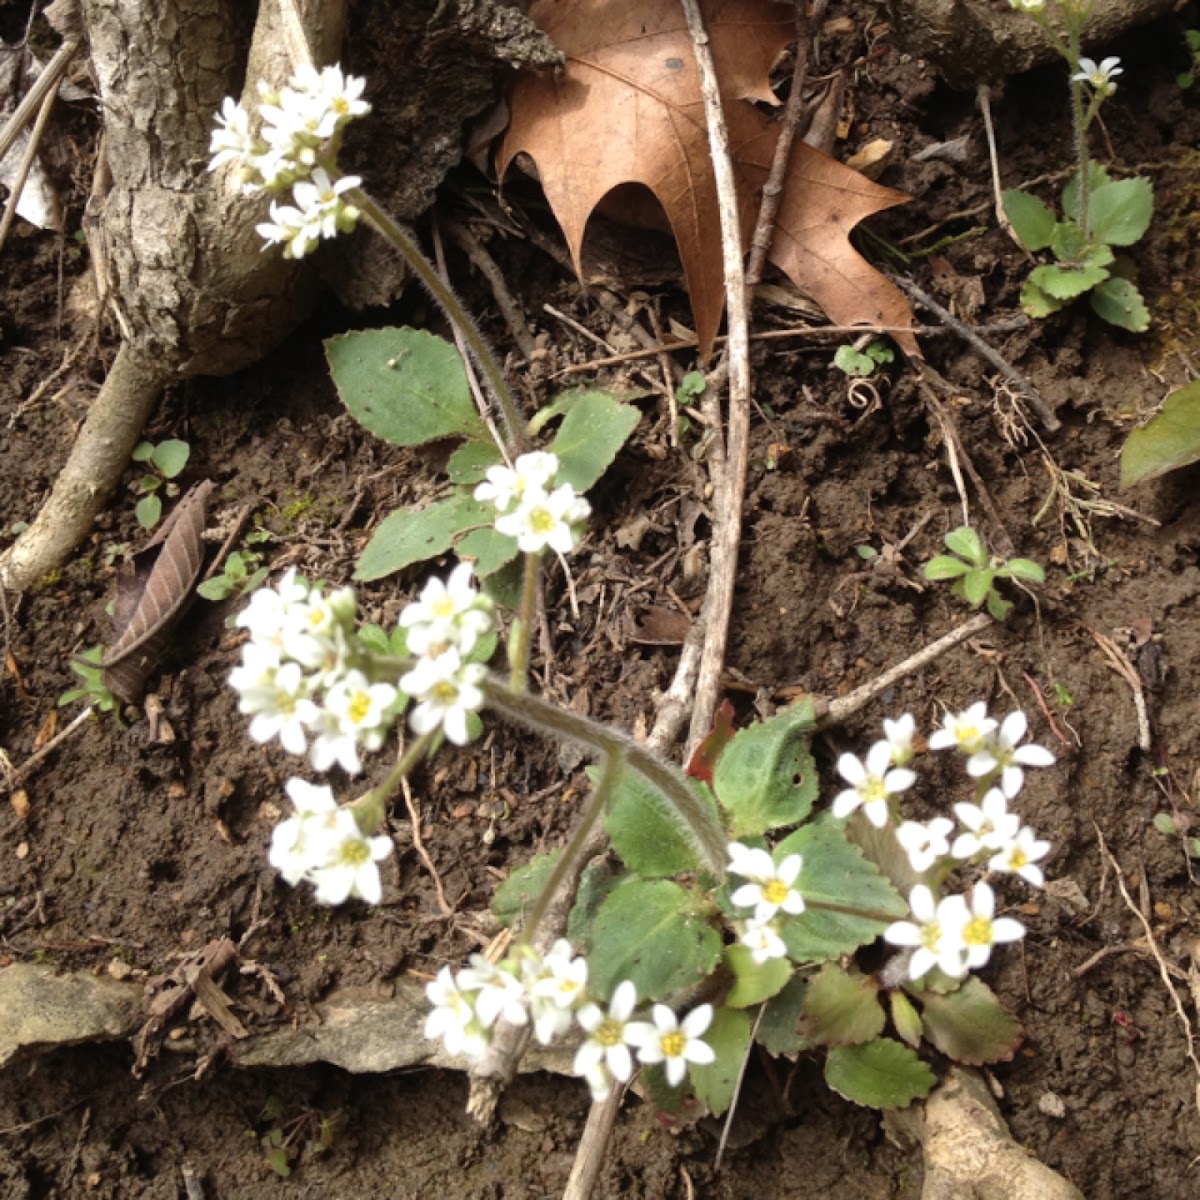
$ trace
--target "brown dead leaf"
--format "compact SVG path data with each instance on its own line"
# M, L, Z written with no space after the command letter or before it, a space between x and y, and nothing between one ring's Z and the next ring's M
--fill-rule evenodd
M54 738L57 728L58 709L51 709L43 721L34 739L34 749L40 749Z
M672 0L535 0L528 13L565 55L566 67L552 75L522 75L511 94L512 120L497 161L501 178L517 154L527 154L536 164L547 199L563 229L577 272L587 220L603 198L624 183L647 187L663 207L678 247L704 358L710 353L725 303L717 198L697 69L682 12ZM795 146L770 258L837 323L912 326L912 314L904 295L856 253L847 236L865 216L905 201L904 195L880 186L804 144ZM707 0L702 4L721 86L739 192L743 238L749 241L779 128L750 101L775 103L767 73L793 35L792 8L765 0ZM920 356L913 335L892 335L907 353Z
M135 555L133 572L119 582L114 619L119 635L102 660L104 686L128 703L136 702L174 624L189 599L203 562L202 534L205 526L207 501L215 485L209 480L191 487L146 546Z

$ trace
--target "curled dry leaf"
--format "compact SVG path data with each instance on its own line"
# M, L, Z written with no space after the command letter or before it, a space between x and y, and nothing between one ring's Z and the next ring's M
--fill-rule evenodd
M518 153L534 159L547 199L563 229L577 270L587 220L601 200L624 183L643 184L662 205L678 246L703 356L711 351L725 303L718 207L698 72L682 12L675 0L535 0L528 13L565 55L565 68L553 75L521 76L511 94L512 121L497 161L501 177ZM812 296L835 323L901 327L893 337L908 354L919 356L910 307L900 291L856 253L847 236L862 218L907 200L903 194L876 184L802 142L794 147L770 257L798 288ZM779 127L752 102L777 103L769 85L769 69L794 36L793 8L763 0L708 0L702 5L720 82L737 185L744 242L749 240L757 215L760 194L769 172Z
M148 543L134 557L132 573L120 580L114 615L118 638L102 657L103 683L112 693L129 704L139 700L148 675L157 660L174 625L190 597L203 562L202 535L205 527L208 501L215 485L207 480L195 485L187 492Z

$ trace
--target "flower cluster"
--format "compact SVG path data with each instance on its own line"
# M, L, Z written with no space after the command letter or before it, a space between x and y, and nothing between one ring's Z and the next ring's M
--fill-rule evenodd
M270 221L256 226L266 245L282 244L284 256L299 259L312 251L320 240L354 228L360 214L357 208L345 200L344 194L362 183L355 175L337 178L331 174L335 152L324 148L335 144L347 122L370 111L370 106L361 98L366 81L344 75L339 67L302 66L278 92L261 81L258 86L260 130L252 131L250 113L230 97L225 99L210 141L210 172L230 163L238 163L243 192L279 194L291 187L293 204L270 203Z
M750 950L754 962L760 966L769 959L786 957L786 946L780 935L779 913L795 916L805 912L804 898L793 886L803 866L802 856L795 854L788 855L777 865L768 850L750 848L740 842L731 842L727 848L729 858L728 873L748 880L730 894L730 904L740 908L754 907L753 915L740 924L739 941Z
M578 1024L585 1035L574 1057L574 1072L587 1080L595 1101L608 1097L613 1081L628 1082L634 1070L634 1054L643 1065L663 1064L667 1080L673 1087L683 1083L689 1063L713 1063L716 1054L702 1037L713 1019L712 1005L700 1005L680 1020L667 1005L654 1004L648 1021L634 1019L637 1002L636 987L630 979L619 983L604 1007L587 992L588 966L586 959L573 955L569 942L560 938L543 958L527 946L494 965L481 955L472 956L470 966L455 973L446 965L425 990L433 1007L425 1023L425 1037L442 1040L448 1052L476 1061L485 1053L498 1018L519 1026L532 1022L539 1043L548 1044Z
M592 511L589 504L568 482L558 482L559 460L554 454L547 452L532 452L519 457L512 468L497 465L489 469L485 480L474 491L475 500L494 503L498 514L495 523L496 532L515 538L521 551L528 554L540 553L548 547L559 553L569 553L578 543L583 525Z
M350 897L357 897L375 905L381 900L381 882L377 863L391 853L392 841L386 836L367 837L360 829L351 810L337 805L330 788L315 786L295 777L285 787L295 806L297 815L281 823L273 832L269 861L292 886L304 880L315 885L317 903L337 906Z

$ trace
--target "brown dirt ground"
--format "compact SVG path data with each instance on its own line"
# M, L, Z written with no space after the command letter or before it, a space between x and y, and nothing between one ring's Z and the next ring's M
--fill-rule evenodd
M1005 891L1030 929L1025 943L986 972L1028 1030L1017 1059L993 1072L1013 1136L1096 1200L1195 1196L1196 1077L1168 994L1098 848L1102 833L1168 962L1186 972L1198 926L1198 890L1180 843L1150 825L1159 810L1191 817L1200 741L1194 671L1200 646L1200 523L1194 467L1120 497L1138 516L1108 517L1123 436L1197 360L1200 103L1173 85L1182 40L1179 21L1154 26L1117 47L1127 71L1106 116L1117 163L1152 175L1157 219L1137 258L1156 324L1141 338L1107 329L1075 309L997 342L1055 405L1065 426L1045 449L1074 479L1075 509L1054 498L1036 439L1008 439L1013 409L977 359L951 336L928 339L927 356L963 392L953 418L1019 552L1050 565L1048 585L1007 622L913 678L815 748L828 787L837 752L866 745L882 716L911 710L928 729L942 710L980 698L1029 710L1035 735L1060 757L1022 793L1022 813L1055 847L1047 892ZM126 729L94 721L27 780L29 812L0 814L0 954L100 972L114 959L153 975L212 938L255 930L244 952L270 971L288 999L281 1006L253 975L225 978L240 1019L257 1029L301 1018L335 987L379 987L407 972L430 973L480 947L493 929L486 910L496 881L568 831L581 778L577 762L499 728L465 754L441 756L414 780L425 837L454 913L444 918L401 813L381 907L324 912L274 880L263 854L290 767L280 753L251 746L225 680L238 655L227 606L197 605L182 626L153 686L172 733L152 738L144 715ZM497 1128L481 1132L464 1116L464 1079L432 1072L354 1078L333 1068L241 1073L221 1064L219 1030L203 1017L187 1020L138 1081L129 1046L81 1046L19 1064L0 1079L0 1192L6 1197L177 1197L182 1163L192 1164L210 1200L276 1196L537 1197L560 1194L588 1106L580 1083L541 1076L523 1078L507 1096ZM918 587L919 569L961 515L941 436L906 371L891 370L877 408L854 408L824 352L796 340L755 346L757 421L727 683L745 718L803 690L842 695L961 621L965 612L943 589ZM375 442L342 413L322 367L321 336L362 323L436 324L418 296L391 312L354 316L331 307L269 360L233 379L195 382L170 392L148 433L192 443L191 476L219 481L218 519L250 503L274 535L273 562L341 583L378 518L433 487L440 456L404 454ZM639 432L598 491L592 537L576 559L579 619L570 616L560 575L548 583L554 695L627 728L646 728L678 651L638 639L647 611L697 603L705 580L692 569L708 529L699 467L669 445L664 404L650 395ZM811 1064L755 1064L736 1148L716 1173L711 1129L670 1130L636 1101L625 1112L598 1193L604 1197L916 1197L920 1165L886 1138L877 1118L828 1094ZM967 234L942 250L957 275L981 288L975 323L1011 315L1027 263L992 227L978 113L886 43L832 40L834 61L858 61L850 151L873 136L894 138L898 153L882 179L915 199L872 227L893 243L944 222L937 234ZM0 538L36 510L108 353L83 353L46 397L28 399L89 327L60 317L59 263L70 285L85 267L74 244L20 228L5 249L0 315ZM19 766L72 681L68 656L104 638L118 548L139 543L131 490L114 499L77 559L7 613L0 695L0 747ZM550 394L552 371L594 356L596 347L542 312L548 301L608 338L621 335L558 266L523 239L491 244L548 351L526 388L531 405ZM1062 169L1070 146L1060 70L1013 80L995 111L1008 181ZM279 1123L340 1119L331 1150L278 1180L257 1138ZM1094 635L1140 641L1155 748L1140 752L1132 688L1109 668ZM369 619L392 621L419 581L414 575L361 589ZM893 546L919 525L895 573L863 577L857 545ZM969 133L974 151L966 166L912 161L922 145ZM508 345L487 295L453 256L451 266L501 345ZM642 374L622 368L599 375L605 385L645 387ZM686 320L677 288L658 288L665 313ZM912 810L930 817L940 803L928 784ZM974 519L993 540L998 534L971 493ZM914 277L937 292L927 262L915 259ZM768 308L763 324L792 320Z

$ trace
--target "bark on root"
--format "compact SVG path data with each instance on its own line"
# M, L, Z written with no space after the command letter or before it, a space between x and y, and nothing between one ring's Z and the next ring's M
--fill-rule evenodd
M293 69L284 15L295 8L311 53L319 63L336 55L344 30L345 0L263 0L247 53L234 2L221 0L82 0L81 7L105 119L104 153L108 184L103 195L93 195L85 221L102 295L107 297L122 331L122 347L44 507L0 561L0 587L22 592L61 564L81 541L118 481L164 386L192 375L226 375L250 365L284 337L309 308L316 284L303 267L263 253L253 225L261 216L261 199L242 197L230 171L206 172L212 118L224 96L237 92L243 77L251 89L260 77L281 85Z

